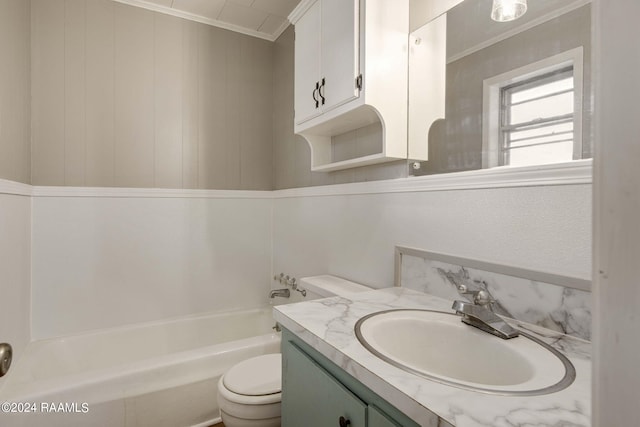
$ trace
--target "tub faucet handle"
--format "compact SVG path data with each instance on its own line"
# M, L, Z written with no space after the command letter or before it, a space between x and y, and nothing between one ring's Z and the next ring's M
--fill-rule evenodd
M0 343L0 377L4 376L8 371L11 365L12 359L12 352L13 354L12 346L8 343Z

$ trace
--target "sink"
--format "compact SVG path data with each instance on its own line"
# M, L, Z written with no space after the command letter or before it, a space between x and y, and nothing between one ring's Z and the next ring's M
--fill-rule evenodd
M520 331L520 336L506 341L461 322L461 318L455 314L435 311L401 309L378 312L361 318L355 325L356 335L361 344L379 358L403 370L437 382L460 388L489 394L530 396L552 393L568 387L575 378L575 369L569 360L559 352L535 337Z

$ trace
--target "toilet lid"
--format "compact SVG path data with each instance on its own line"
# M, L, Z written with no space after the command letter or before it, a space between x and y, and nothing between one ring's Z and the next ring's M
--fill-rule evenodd
M259 396L273 394L281 392L282 374L282 369L281 354L269 354L251 358L240 363L231 368L224 376L223 381L224 385L228 390L237 394L252 396Z

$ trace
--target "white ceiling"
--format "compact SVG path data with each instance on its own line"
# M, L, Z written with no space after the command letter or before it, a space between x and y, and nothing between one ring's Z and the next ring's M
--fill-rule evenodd
M115 0L120 2L212 25L273 41L288 27L287 17L301 0Z

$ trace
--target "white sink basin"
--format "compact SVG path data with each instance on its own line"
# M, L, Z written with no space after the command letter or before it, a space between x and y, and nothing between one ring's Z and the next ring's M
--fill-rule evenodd
M461 318L453 314L426 310L391 310L372 314L361 319L356 323L356 334L359 340L367 349L380 358L404 370L432 380L461 388L492 394L519 395L537 395L558 391L570 385L575 377L575 370L569 360L560 353L530 335L523 333L517 338L504 340L461 322Z

